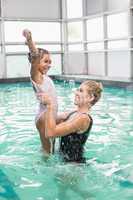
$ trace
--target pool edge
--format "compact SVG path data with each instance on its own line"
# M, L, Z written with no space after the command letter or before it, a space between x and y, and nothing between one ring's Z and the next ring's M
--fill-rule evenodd
M59 80L61 81L66 80L70 81L68 80L74 80L76 82L80 83L85 80L93 80L100 81L102 82L104 86L110 86L121 87L125 87L131 89L133 89L133 79L131 78L129 79L128 77L127 79L118 77L114 78L110 77L94 76L86 75L51 75L49 76L53 78L53 80ZM0 83L12 83L25 82L29 82L30 80L30 78L28 77L23 77L19 78L8 78L0 79Z

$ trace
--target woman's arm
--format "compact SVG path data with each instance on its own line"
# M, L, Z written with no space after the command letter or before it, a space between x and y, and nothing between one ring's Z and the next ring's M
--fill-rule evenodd
M58 124L65 121L68 117L70 113L74 111L75 110L61 113L58 114L56 120L56 124Z
M45 133L47 138L51 137L55 137L69 135L71 133L82 131L86 130L89 126L90 124L90 120L87 115L80 115L76 117L72 120L70 121L66 121L59 124L56 124L56 122L54 116L54 107L51 100L48 95L44 95L44 93L40 93L42 94L38 94L38 97L41 102L47 104L47 110L45 114Z
M81 115L77 117L70 121L63 122L57 125L55 119L54 120L53 110L54 110L52 105L48 105L47 108L46 116L45 121L45 127L46 137L56 137L68 135L72 133L78 132L82 131L87 130L90 124L90 121L87 115Z

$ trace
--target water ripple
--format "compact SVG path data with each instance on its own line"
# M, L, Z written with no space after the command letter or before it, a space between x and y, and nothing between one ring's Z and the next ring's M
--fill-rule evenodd
M60 163L57 154L50 158L45 158L41 150L41 147L39 135L35 127L34 121L36 102L31 86L28 84L16 84L10 85L7 84L0 86L0 99L1 103L0 108L0 165L7 175L12 181L16 190L23 200L32 199L32 200L39 199L56 199L63 200L70 199L70 193L74 199L78 199L81 194L81 200L89 199L102 200L122 199L127 200L131 197L131 192L127 194L124 189L133 189L133 153L132 139L133 135L133 95L131 91L114 88L105 88L101 101L92 108L91 113L94 123L85 147L85 155L87 158L88 165L77 166L64 164ZM70 86L66 83L57 83L56 85L59 98L59 110L62 111L70 109L73 103L73 94L70 93L79 85L74 84ZM88 195L88 197L82 196L82 190L84 191L84 195ZM67 192L68 198L64 196Z

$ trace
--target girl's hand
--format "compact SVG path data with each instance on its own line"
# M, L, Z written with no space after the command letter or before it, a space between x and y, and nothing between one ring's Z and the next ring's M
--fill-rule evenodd
M25 40L30 40L32 36L31 31L27 29L24 29L22 33L22 35L27 39Z
M48 97L50 96L43 92L40 93L37 93L37 98L40 102L41 101L42 104L48 105L52 105L52 101L50 97Z

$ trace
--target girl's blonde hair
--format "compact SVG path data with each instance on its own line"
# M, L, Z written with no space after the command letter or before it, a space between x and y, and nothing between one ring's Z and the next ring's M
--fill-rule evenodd
M42 59L45 54L49 54L49 51L45 49L41 48L37 48L38 52L39 53L35 54L37 53L33 54L30 52L28 54L28 59L31 64L32 62L32 60L36 59L39 55L40 60L41 59L41 57Z
M101 82L91 81L93 80L86 80L88 81L84 81L83 84L85 84L87 87L88 93L94 96L94 100L90 103L93 105L100 99L102 91L103 91L103 86Z

